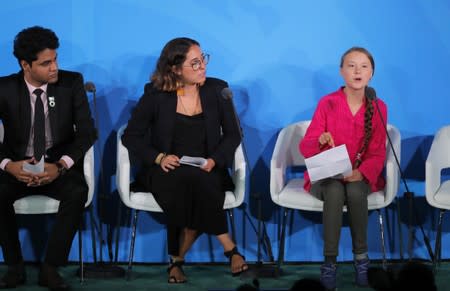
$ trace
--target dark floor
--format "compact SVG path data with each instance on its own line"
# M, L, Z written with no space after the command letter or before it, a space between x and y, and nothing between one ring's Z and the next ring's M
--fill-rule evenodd
M229 273L229 267L225 265L194 264L183 267L188 278L188 282L184 284L167 284L166 265L134 265L130 282L123 278L102 279L98 278L86 278L84 283L80 284L79 279L75 274L78 268L76 264L61 269L61 273L71 285L73 290L106 290L110 291L117 290L123 291L140 290L181 290L185 291L194 290L233 290L245 283L252 283L254 277L250 276L246 278L232 277ZM299 264L293 264L283 265L283 274L277 278L259 278L259 282L261 290L288 290L296 280L303 278L319 278L319 264ZM340 263L338 269L338 290L372 290L369 288L361 288L354 286L353 281L354 270L351 263ZM434 276L439 290L450 290L450 262L443 262ZM27 284L15 290L47 290L36 285L37 280L38 266L33 264L27 264L26 268L27 272ZM0 273L2 274L6 271L6 266L0 264ZM403 264L399 263L390 265L397 269ZM125 268L125 264L120 266Z

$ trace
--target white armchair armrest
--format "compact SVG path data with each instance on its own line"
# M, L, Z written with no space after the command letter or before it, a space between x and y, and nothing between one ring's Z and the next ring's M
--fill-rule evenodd
M116 185L120 196L122 200L126 206L131 207L130 194L130 165L129 154L127 148L122 144L121 137L126 126L127 125L123 125L118 131L117 138L118 149L117 154L116 177Z
M386 158L386 178L385 201L385 205L389 205L395 197L397 193L400 179L399 170L397 163L395 159L394 153L388 143L387 147L388 147ZM400 148L401 141L401 137L400 133L397 128L391 125L388 125L388 131L393 147L399 159L401 155L401 146Z
M433 195L437 192L441 184L441 170L450 167L450 126L447 126L440 129L433 139L432 145L426 161L425 168L425 172L426 176L425 181L425 188L426 196Z

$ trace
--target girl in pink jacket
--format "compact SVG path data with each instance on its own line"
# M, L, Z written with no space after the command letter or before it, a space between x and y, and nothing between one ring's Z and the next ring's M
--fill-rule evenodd
M374 73L375 65L372 55L365 48L353 47L344 53L341 59L340 72L346 84L335 92L325 96L320 100L306 134L299 146L300 151L305 158L313 156L332 147L345 144L347 148L353 167L352 174L340 180L330 178L311 183L306 172L304 188L324 202L323 217L324 239L324 253L325 261L321 268L321 282L328 289L332 290L336 288L336 260L341 229L344 203L347 207L349 222L351 231L356 275L355 280L359 286L368 286L367 271L369 265L367 241L368 205L367 197L369 193L383 189L385 182L382 176L386 153L386 132L382 121L387 122L387 109L384 102L374 96L366 96L366 88ZM381 116L376 108L380 108Z

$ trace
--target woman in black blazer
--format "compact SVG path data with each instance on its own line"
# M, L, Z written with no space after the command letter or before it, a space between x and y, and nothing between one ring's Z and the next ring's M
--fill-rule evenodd
M187 281L182 269L185 255L199 235L203 233L215 235L223 246L225 254L230 260L232 274L237 275L248 268L242 255L238 252L235 244L231 239L228 233L226 216L223 207L226 190L233 187L227 168L231 166L235 151L241 140L232 102L221 96L222 89L228 84L220 79L206 78L206 66L210 56L203 53L198 42L188 38L177 38L168 42L162 50L150 83L146 85L144 93L133 112L123 136L121 140L135 158L144 163L136 179L139 186L153 193L167 217L169 252L171 258L168 270L170 283L183 283ZM198 167L180 164L180 159L183 155L206 158L205 165Z

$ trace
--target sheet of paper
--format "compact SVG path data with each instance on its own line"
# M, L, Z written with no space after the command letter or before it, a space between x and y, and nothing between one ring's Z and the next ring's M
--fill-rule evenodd
M23 166L23 170L31 173L36 174L44 172L44 157L42 157L40 161L36 164L32 164L25 162L24 162Z
M332 177L339 178L351 175L352 167L350 159L345 144L330 149L320 153L312 157L305 159L305 162L311 182L314 182L323 179Z
M200 167L206 165L207 161L207 160L201 157L194 157L186 156L182 156L182 157L180 160L180 164L191 165L191 166Z

